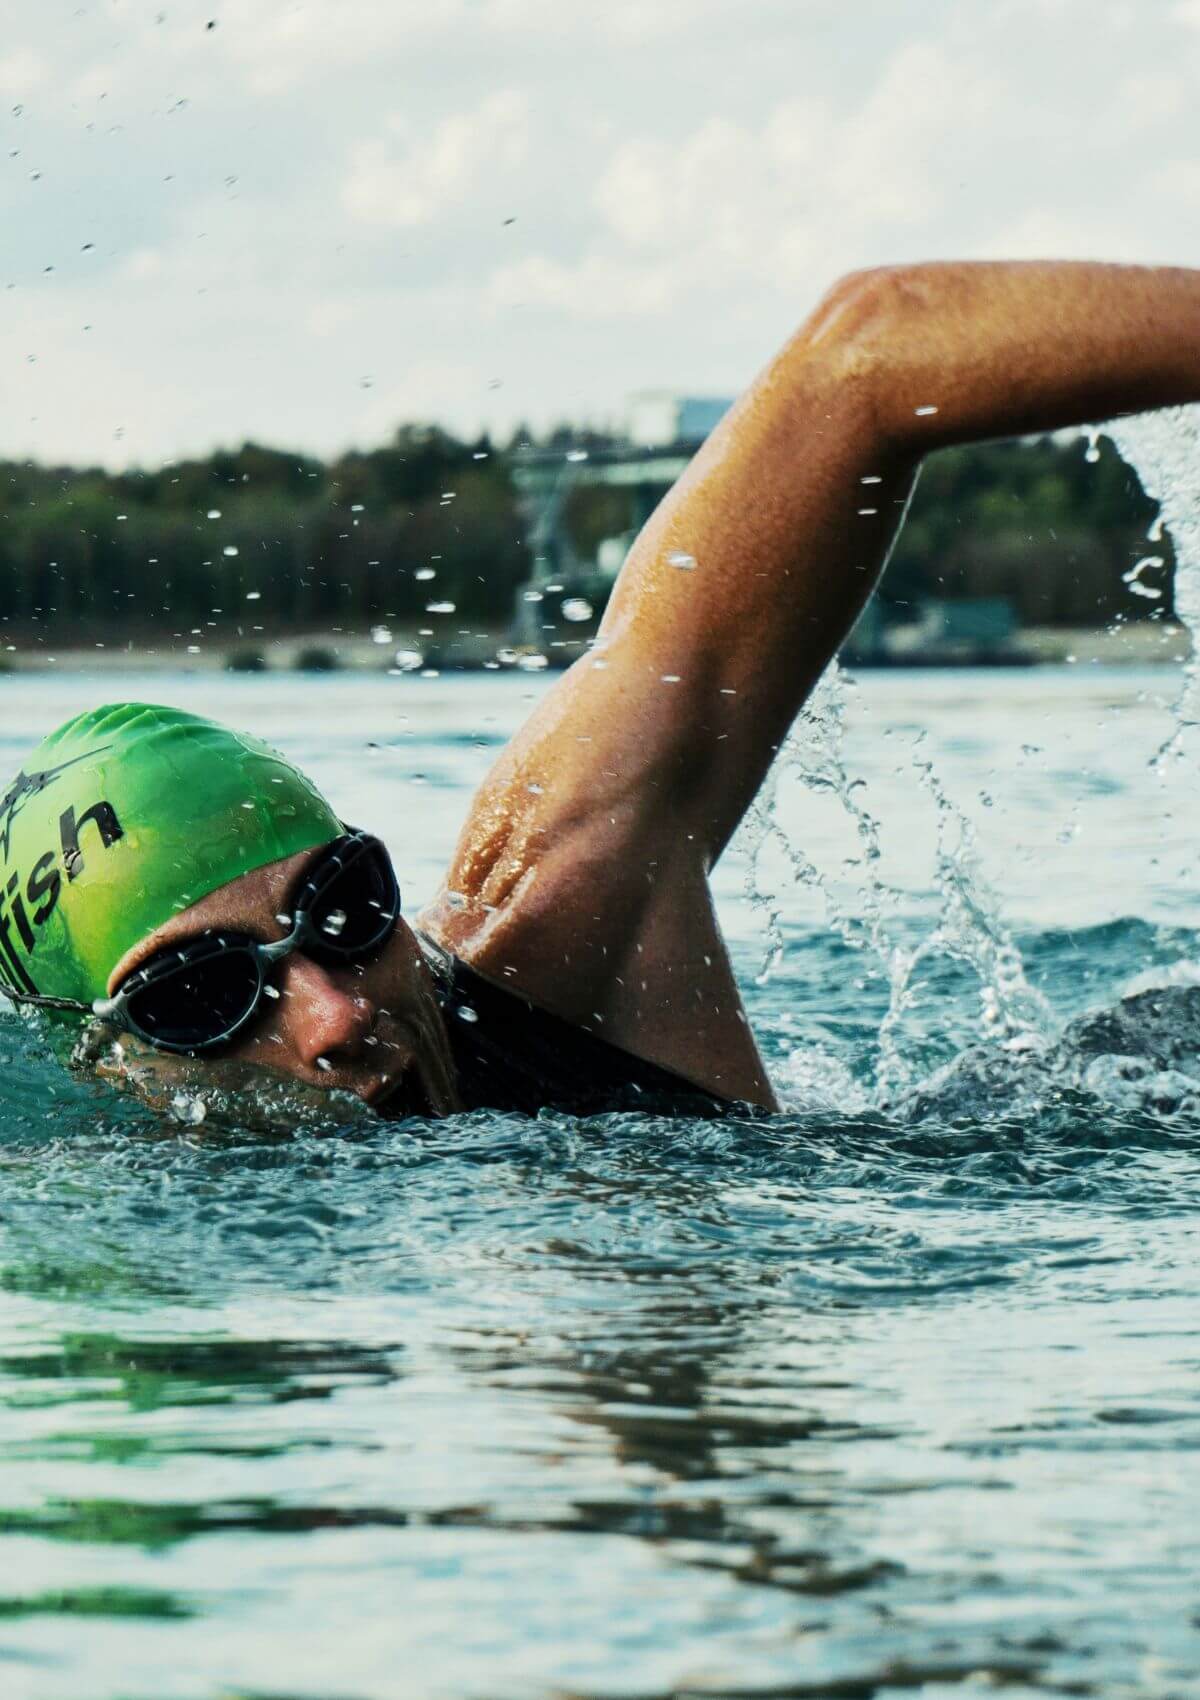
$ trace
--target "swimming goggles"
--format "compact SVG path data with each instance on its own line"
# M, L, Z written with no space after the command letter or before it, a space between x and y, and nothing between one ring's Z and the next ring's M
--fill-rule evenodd
M113 995L88 1005L59 999L25 997L19 1001L79 1009L125 1029L166 1052L190 1055L210 1054L228 1045L255 1019L265 998L281 995L269 978L274 966L298 950L317 962L333 966L363 963L381 952L394 931L400 911L400 891L388 852L378 838L351 830L328 846L305 872L287 914L276 918L291 925L286 937L266 944L238 931L207 931L187 943L155 952L121 983Z

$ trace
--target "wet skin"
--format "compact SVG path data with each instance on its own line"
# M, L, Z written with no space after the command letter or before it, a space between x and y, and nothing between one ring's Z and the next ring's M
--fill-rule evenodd
M264 1068L322 1089L348 1091L382 1112L449 1114L459 1107L452 1060L429 973L412 930L401 917L381 954L362 964L322 965L298 950L273 967L267 982L281 993L277 999L265 995L255 1019L220 1056L224 1059ZM223 886L147 935L118 962L108 980L108 994L146 959L165 947L181 945L211 931L234 930L268 943L287 935L276 917L289 912L289 903L310 863L322 855L323 846L258 868Z
M808 695L857 618L883 570L925 453L952 445L1103 420L1119 413L1200 400L1200 270L1050 262L886 266L839 281L714 431L638 536L617 581L593 650L555 682L487 776L469 811L441 892L420 919L423 930L474 968L546 1009L718 1094L776 1108L714 912L708 879ZM435 1108L453 1102L444 1041L409 931L402 927L383 958L361 975L330 973L296 955L285 968L286 999L238 1053L313 1084L382 1095L395 1070L414 1069ZM243 878L162 928L153 940L189 936L201 925L255 926L268 939L290 876L276 868ZM115 978L140 959L131 951Z

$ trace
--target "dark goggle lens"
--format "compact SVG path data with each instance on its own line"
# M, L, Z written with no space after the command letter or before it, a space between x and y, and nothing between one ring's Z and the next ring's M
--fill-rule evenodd
M338 957L361 955L377 948L390 936L399 908L399 896L392 866L383 848L369 844L326 881L315 879L300 895L297 906L307 908L312 930L310 949Z
M261 988L258 964L249 948L231 946L197 963L181 963L175 972L164 973L131 994L125 1007L132 1024L145 1037L158 1045L181 1049L195 1049L218 1043L242 1023L255 1006Z

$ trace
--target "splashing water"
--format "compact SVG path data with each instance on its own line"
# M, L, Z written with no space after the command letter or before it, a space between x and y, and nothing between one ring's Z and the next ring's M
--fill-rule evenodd
M830 929L852 950L870 952L882 970L890 998L877 1033L874 1102L893 1105L916 1085L915 1069L902 1050L902 1029L919 996L918 972L941 959L967 966L979 981L979 1039L1010 1052L1038 1052L1057 1027L1047 1002L1029 983L1020 950L981 871L975 826L951 796L923 749L925 733L915 735L911 758L920 789L934 805L936 824L935 880L940 910L934 927L914 946L895 937L900 895L879 877L880 824L861 798L866 783L849 775L842 757L847 703L845 678L835 662L823 678L779 756L738 838L746 863L745 894L758 915L763 944L756 984L763 985L782 966L785 950L781 900L765 881L761 860L768 847L781 852L796 891L805 887L820 894ZM1195 495L1200 476L1200 408L1186 408L1129 418L1106 428L1119 452L1138 472L1146 492L1161 504L1147 541L1158 543L1169 528L1176 552L1175 611L1192 632L1200 628L1200 506ZM793 776L810 791L832 793L853 824L862 853L842 870L855 873L849 900L836 895L828 875L795 844L779 818L780 783ZM1187 733L1200 722L1200 658L1192 652L1172 712L1173 728L1150 763L1159 777L1184 758ZM1133 593L1155 601L1163 594L1142 576L1164 564L1162 555L1146 555L1123 576ZM1086 430L1088 463L1099 461L1101 427Z
M981 872L973 823L949 795L923 750L925 732L915 734L911 758L919 787L935 805L937 842L935 877L941 911L934 929L913 947L894 936L901 895L880 877L880 824L861 798L867 782L848 773L843 756L848 681L835 660L824 675L784 745L738 839L746 863L745 892L760 921L764 946L756 983L763 986L784 960L785 944L779 898L763 881L762 854L769 846L781 851L796 888L811 888L822 898L827 924L851 950L868 952L878 963L888 989L888 1006L877 1032L874 1101L891 1103L914 1086L913 1066L902 1050L903 1024L917 998L916 971L938 956L960 962L978 976L981 1039L1016 1048L1035 1042L1051 1024L1050 1008L1027 980L1020 951ZM861 850L841 870L852 876L849 900L837 896L827 875L795 843L779 818L780 781L794 775L808 790L832 794L851 821Z
M1136 469L1147 494L1160 503L1160 511L1147 536L1150 542L1158 542L1167 528L1175 544L1176 566L1174 594L1176 617L1194 634L1200 630L1200 505L1196 499L1200 483L1200 407L1187 407L1132 417L1112 423L1107 429L1120 455ZM1182 681L1173 709L1174 729L1152 757L1152 767L1163 778L1171 764L1186 760L1186 736L1200 718L1200 661L1194 647L1184 667ZM1125 578L1134 591L1146 592L1136 581L1148 561L1142 562Z
M915 672L828 679L795 734L765 826L804 847L788 862L772 839L757 884L815 863L813 892L777 880L780 964L745 1000L768 1064L802 1085L802 1106L773 1118L488 1116L381 1121L359 1099L247 1073L233 1056L200 1067L117 1046L103 1079L51 1066L35 1019L0 1008L0 1285L0 1513L11 1557L0 1592L2 1690L28 1700L245 1693L389 1700L400 1668L422 1669L421 1693L631 1695L1034 1694L1132 1700L1200 1693L1194 1578L1200 1558L1189 1469L1200 1431L1186 1371L1200 1286L1193 1250L1200 1189L1200 895L1172 875L1191 823L1143 766L1163 727L1150 680L1111 675L1099 693L1124 716L1118 737L1097 722L1094 676L1076 668L973 676ZM321 678L203 675L176 682L181 704L257 727L395 847L413 891L433 890L491 753L478 729L515 730L539 681L517 671L407 682L402 744L393 683L349 672ZM1056 1046L1020 1053L980 1032L979 985L1008 994L1004 934L980 871L999 862L1028 972L1067 1024ZM906 999L893 1038L943 1068L880 1110L872 1041L899 983ZM94 684L13 674L4 681L10 739L63 718ZM726 861L713 878L734 956L757 964L761 932ZM1055 849L1060 786L1094 768L1086 846ZM1140 836L1164 866L1130 891L1130 823L1150 794ZM389 753L390 775L361 757L365 739ZM994 805L970 826L984 769ZM819 888L842 925L793 913L820 905Z

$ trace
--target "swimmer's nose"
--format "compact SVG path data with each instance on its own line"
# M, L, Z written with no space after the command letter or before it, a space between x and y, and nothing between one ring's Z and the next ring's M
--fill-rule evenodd
M301 1060L309 1067L315 1067L319 1058L352 1058L364 1054L366 1041L375 1020L376 1010L370 1000L339 985L320 965L298 953L288 959L282 988L287 999L286 1020Z

